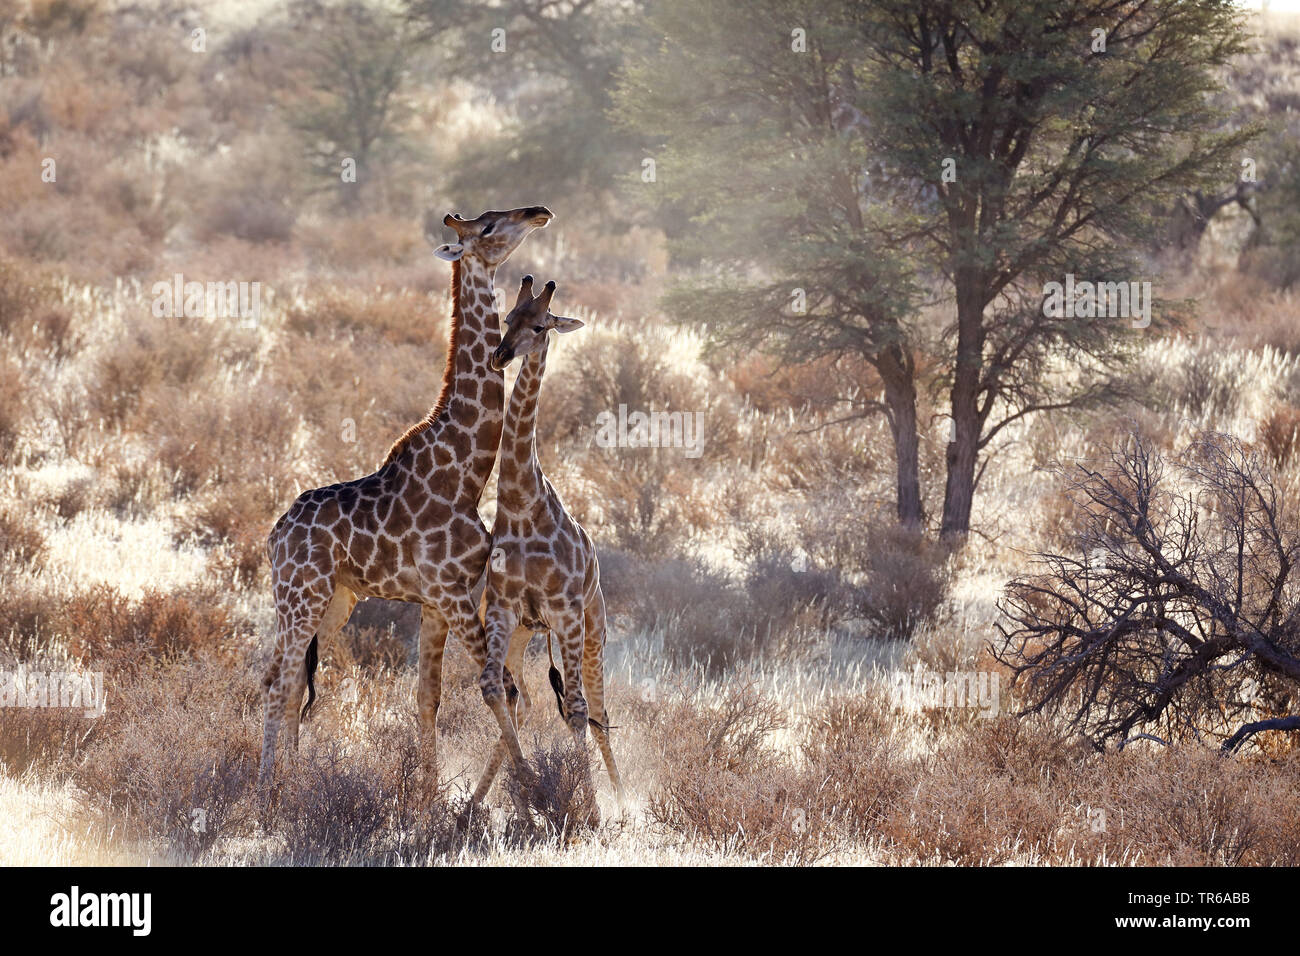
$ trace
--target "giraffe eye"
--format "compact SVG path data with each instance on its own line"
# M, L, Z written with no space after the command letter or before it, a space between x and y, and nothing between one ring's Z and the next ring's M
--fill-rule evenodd
M536 333L540 333L544 331L544 327L540 326L535 326L532 330Z
M486 227L481 234L482 237L486 237L492 232L494 228L496 223L492 222Z

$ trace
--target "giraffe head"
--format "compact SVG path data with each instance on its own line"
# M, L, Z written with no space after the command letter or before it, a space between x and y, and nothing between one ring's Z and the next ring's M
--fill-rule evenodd
M548 281L540 294L534 297L532 293L533 277L527 274L522 280L516 304L506 318L501 342L490 358L494 370L504 370L514 358L524 356L537 351L546 343L550 329L563 333L583 327L584 323L577 319L554 315L549 308L556 286L554 281Z
M555 216L543 206L529 206L506 211L486 211L473 220L466 220L454 214L444 216L443 224L457 232L458 241L436 245L435 255L447 261L454 261L471 256L493 269L503 263L528 234L536 228L544 226ZM432 238L434 232L426 221L426 233Z

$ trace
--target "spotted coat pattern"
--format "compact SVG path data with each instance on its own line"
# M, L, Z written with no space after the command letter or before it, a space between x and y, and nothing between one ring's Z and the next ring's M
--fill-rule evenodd
M539 395L546 365L550 330L569 332L583 325L578 320L554 316L548 308L556 285L549 281L540 296L532 297L532 276L524 278L515 307L507 317L502 341L492 358L495 366L504 369L515 357L525 357L510 397L501 446L497 509L492 535L492 553L483 600L488 651L483 681L499 687L506 666L520 684L522 708L527 709L528 696L520 678L523 649L533 632L548 631L556 636L563 669L562 711L581 753L585 753L585 733L590 724L620 802L623 793L609 738L603 674L606 619L597 554L589 535L565 508L558 493L542 471L536 452L536 421ZM503 735L475 791L476 802L484 797L505 755L518 745Z
M440 245L435 254L452 261L452 323L442 392L431 412L395 442L382 466L369 476L304 492L275 524L267 543L278 626L263 680L265 713L261 769L264 782L274 770L277 740L283 723L293 747L297 746L301 703L307 681L307 651L314 637L328 644L346 622L359 598L375 597L421 604L417 700L426 768L436 776L436 717L440 700L443 651L448 633L456 633L480 664L487 662L486 639L471 591L483 574L492 541L478 513L478 503L496 456L502 428L504 377L489 361L500 339L493 284L496 269L530 232L553 217L544 207L526 207L503 212L490 211L471 221L448 215L442 222L457 232L459 242ZM485 700L504 730L512 726L502 700Z

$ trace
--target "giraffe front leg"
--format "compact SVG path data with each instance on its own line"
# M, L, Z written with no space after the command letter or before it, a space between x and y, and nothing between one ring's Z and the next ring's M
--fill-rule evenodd
M513 618L507 622L499 620L501 610L488 609L488 616L498 615L493 630L496 652L490 656L486 629L474 611L474 603L468 594L458 598L448 598L443 608L450 629L460 637L475 663L481 668L480 687L485 703L495 718L517 773L525 787L531 787L532 776L525 760L506 704L503 673L506 639L513 629Z
M517 733L531 709L531 700L522 678L523 660L532 632L525 627L515 627L506 656L505 666L507 674L512 678L517 692L511 716ZM508 752L508 742L503 734L497 742L490 760L475 790L473 802L476 806L485 798ZM493 625L489 619L488 629ZM489 633L489 647L491 647L491 638Z
M449 627L446 617L435 607L424 605L422 609L419 643L419 669L417 691L417 701L421 742L421 758L426 777L432 786L437 784L437 734L436 725L441 693L443 656Z

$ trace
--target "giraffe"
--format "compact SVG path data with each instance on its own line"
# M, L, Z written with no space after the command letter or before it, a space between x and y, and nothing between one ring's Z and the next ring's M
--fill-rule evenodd
M394 443L380 468L368 476L303 493L275 524L268 541L278 629L263 681L265 715L260 779L270 781L281 723L287 723L287 737L296 749L300 722L315 699L314 676L319 640L331 641L346 622L359 598L377 597L421 604L417 699L424 766L432 781L437 779L436 718L440 700L443 650L449 632L459 635L480 664L487 660L484 632L471 591L483 574L491 540L476 507L493 466L502 429L504 376L489 360L500 339L493 287L494 273L530 232L554 218L544 206L529 206L506 211L487 211L471 221L449 213L442 223L456 232L458 241L437 246L435 255L452 263L452 312L448 351L441 392L431 411ZM482 691L504 734L514 730L495 684ZM305 687L309 699L299 712Z
M564 674L562 680L552 660L550 678L560 710L585 758L585 730L591 725L620 804L624 797L609 738L603 674L606 619L596 551L587 533L567 511L536 457L536 421L538 397L545 370L550 329L563 334L583 327L581 320L553 315L548 309L556 287L551 280L537 297L532 296L533 276L523 278L516 303L506 320L502 340L490 359L494 368L503 370L517 356L525 359L511 393L501 445L497 508L483 604L488 653L487 675L498 684L512 675L519 688L517 718L526 716L529 698L521 680L523 652L532 633L547 629L558 637ZM471 799L477 805L486 795L507 751L520 766L517 740L503 733Z

